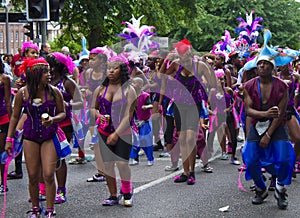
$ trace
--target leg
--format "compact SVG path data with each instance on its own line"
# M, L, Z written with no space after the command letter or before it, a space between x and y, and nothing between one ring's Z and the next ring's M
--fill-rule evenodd
M54 178L56 165L58 159L55 147L52 140L51 139L42 143L41 148L41 160L42 164L43 176L46 186L46 190L47 208L52 208L54 207L54 203L56 191L56 186Z
M4 150L6 141L6 140L8 125L9 124L5 124L0 126L1 130L0 135L0 154L5 151ZM3 181L4 169L5 164L0 164L1 180L1 185L4 185ZM4 191L5 189L7 187L4 187Z
M121 190L123 194L124 199L122 203L123 203L124 206L128 207L132 207L133 205L133 200L132 198L133 194L133 190L131 182L131 172L129 167L128 162L124 161L117 161L116 164L120 175L121 181Z
M32 207L39 207L39 187L38 185L40 176L41 168L41 160L40 145L34 142L24 139L23 142L23 146L26 163L26 167L28 172L29 184L29 192L32 203Z
M105 175L106 179L109 192L110 192L110 195L116 197L117 195L117 191L116 176L114 167L115 163L116 162L106 162L104 163Z

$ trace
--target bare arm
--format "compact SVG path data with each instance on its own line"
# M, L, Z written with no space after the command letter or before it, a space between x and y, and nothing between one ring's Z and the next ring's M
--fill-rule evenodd
M209 85L209 87L217 87L217 81L218 81L216 76L212 68L209 64L202 61L198 61L197 63L196 61L197 67L197 77L199 78L203 75L205 79Z
M100 86L96 88L94 93L96 93L93 96L92 103L90 111L90 119L91 125L94 125L96 118L98 118L100 115L98 108L99 108L99 102L97 100L100 95L101 91L103 90L103 86Z
M63 97L61 93L57 88L52 86L53 89L55 93L56 111L56 115L53 117L49 117L49 119L47 120L43 120L42 123L43 125L48 126L52 124L53 123L57 123L63 120L66 116L64 104Z
M76 84L74 80L68 78L65 83L66 83L65 88L66 86L66 90L72 97L72 103L71 101L70 105L65 104L66 107L70 107L71 109L78 110L82 108L83 108L83 101L82 96L79 89L78 85Z

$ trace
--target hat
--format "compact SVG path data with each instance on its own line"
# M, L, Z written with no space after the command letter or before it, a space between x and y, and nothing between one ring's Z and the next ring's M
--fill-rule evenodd
M256 61L256 63L257 63L262 60L267 61L273 65L274 68L276 66L275 59L271 59L273 58L271 57L272 56L262 55L258 57Z
M253 59L248 61L247 62L244 66L244 68L243 66L244 70L248 71L254 68L257 68L257 64L256 64L258 61L257 62L256 58ZM262 58L261 60L263 60Z
M31 48L37 50L35 51L39 51L39 47L35 44L29 41L30 42L24 42L22 45L22 53L24 53L26 49Z
M20 67L20 72L22 72L26 74L26 69L29 68L31 73L31 70L32 72L33 67L38 65L49 66L49 63L45 60L42 58L28 58L26 59L25 59Z
M73 62L71 58L67 56L62 53L58 52L54 52L50 54L53 55L59 63L64 64L67 69L70 74L72 74L74 69L76 66Z
M267 43L268 43L272 36L272 35L270 31L271 30L265 29L264 36L264 44L262 50L261 50L256 63L261 60L265 60L268 61L273 64L274 68L276 66L281 66L285 65L289 63L295 59L295 56L286 51L286 53L276 51L275 49L270 47Z
M82 37L82 50L81 54L82 56L85 55L89 55L89 52L86 47L86 39L83 35Z
M178 42L173 44L174 47L179 55L182 56L192 48L191 44L188 39L184 38L184 39Z
M116 55L117 55L113 50L105 45L106 46L93 48L90 52L90 56L92 54L102 54L106 55L108 59Z
M81 55L78 62L80 64L83 59L85 59L89 60L89 55Z

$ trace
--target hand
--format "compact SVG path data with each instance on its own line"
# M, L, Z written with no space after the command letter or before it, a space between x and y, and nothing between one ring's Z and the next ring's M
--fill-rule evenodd
M268 148L268 146L270 142L270 138L265 134L261 139L260 141L260 145L259 143L260 147L266 148L267 146Z
M106 143L109 145L115 145L117 142L119 137L116 132L114 132L108 136Z
M84 99L85 99L87 95L86 90L87 89L82 88L80 89L83 100Z
M267 110L267 117L270 118L278 118L280 114L279 108L276 106L274 106L270 108Z
M201 127L205 130L209 129L209 125L203 124L201 124Z
M6 142L5 146L5 150L9 157L10 156L12 155L12 143L10 142Z
M50 117L46 120L42 120L42 125L46 127L48 127L52 125L53 123L53 117L49 116Z
M163 107L160 103L158 106L158 108L157 112L161 114L163 111Z
M98 118L96 122L98 124L103 126L104 124L105 128L108 124L109 126L109 118L107 117L104 116L106 115L99 114Z

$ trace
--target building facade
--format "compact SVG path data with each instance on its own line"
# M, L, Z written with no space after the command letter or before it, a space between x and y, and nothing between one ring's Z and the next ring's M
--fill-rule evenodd
M23 34L28 31L28 30L24 28L25 23L12 23L10 22L8 27L9 33L9 54L14 54L18 53L18 48L21 48L24 41L30 41L30 39L27 35ZM0 54L6 54L7 52L6 44L7 40L6 39L6 23L0 22ZM47 25L47 41L51 41L59 35L61 31L59 25L52 25L52 23L48 22ZM36 24L35 22L33 26L34 30L34 34L35 33L37 28ZM40 43L38 43L35 39L35 41L39 46L40 48ZM39 36L40 40L41 42L41 36L40 38Z

